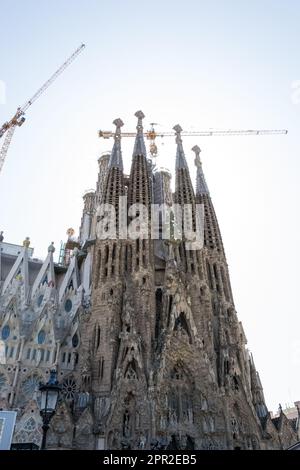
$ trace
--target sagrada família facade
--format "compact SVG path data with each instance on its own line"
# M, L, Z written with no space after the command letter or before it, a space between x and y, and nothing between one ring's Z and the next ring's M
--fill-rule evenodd
M99 157L99 171L96 190L86 193L79 237L75 238L71 230L58 263L54 262L54 244L50 244L45 261L35 259L28 239L19 247L0 240L0 409L18 411L13 443L41 443L41 419L39 411L39 382L46 382L54 368L62 388L56 413L52 419L47 437L47 448L79 449L284 449L299 440L299 418L291 422L282 411L273 419L265 403L262 386L252 356L246 348L246 336L235 309L226 259L219 226L200 160L200 148L194 147L197 178L194 191L183 147L180 125L174 127L177 147L175 193L171 191L169 170L156 168L146 153L143 130L142 113L137 112L138 123L130 174L124 175L121 147L121 120L117 120L112 152ZM191 207L194 227L196 206L201 205L204 214L203 245L200 249L188 249L185 239L166 242L162 236L162 223L158 224L159 237L120 238L117 229L116 236L106 238L98 235L97 226L104 218L98 210L101 204L114 206L117 224L122 216L118 200L126 195L128 206L142 204L151 223L153 203L172 210L173 205ZM127 223L139 214L131 212Z

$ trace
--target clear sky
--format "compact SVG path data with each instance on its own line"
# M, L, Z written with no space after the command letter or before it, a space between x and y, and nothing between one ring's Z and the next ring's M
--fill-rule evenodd
M267 404L271 410L300 399L299 272L300 259L299 250L300 227L299 218L299 150L300 96L294 88L300 78L300 3L294 0L226 1L178 0L124 1L33 0L8 2L0 0L1 23L0 88L0 123L6 121L43 83L81 42L87 43L86 49L64 73L29 110L24 126L17 129L0 178L0 229L5 231L5 241L19 244L29 235L37 257L45 258L49 242L54 241L58 252L68 226L78 230L81 216L83 191L95 186L97 175L97 157L113 143L97 139L97 129L111 129L113 120L120 116L125 123L124 130L135 130L135 111L142 109L146 116L145 123L158 122L161 130L170 130L177 122L186 130L216 128L265 129L288 128L289 134L281 136L185 138L184 144L193 179L195 175L191 147L197 143L202 149L203 165L221 228L230 271L236 307L263 383ZM174 170L175 143L169 138L160 147L159 164ZM123 139L125 170L129 170L133 142Z

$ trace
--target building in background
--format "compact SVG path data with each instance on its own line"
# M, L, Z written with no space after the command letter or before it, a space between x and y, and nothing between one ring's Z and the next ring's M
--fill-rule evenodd
M130 175L124 175L121 148L121 120L116 120L115 142L111 153L100 157L96 191L88 191L84 196L84 206L78 239L69 228L67 242L61 246L58 263L53 262L54 244L50 243L45 261L34 259L28 237L21 246L10 245L2 239L0 257L0 338L2 345L0 372L0 409L18 411L13 443L32 443L40 445L42 437L38 387L40 381L46 382L52 368L56 369L62 388L59 405L50 425L47 441L48 448L83 449L274 449L287 448L299 440L299 414L290 418L282 409L278 417L272 418L265 403L262 385L251 354L247 351L245 333L236 313L225 254L217 219L200 160L200 148L194 147L197 172L196 191L192 184L182 142L180 126L175 126L177 147L175 173L175 194L170 189L171 172L157 168L147 156L143 135L142 112L137 112L138 122ZM204 248L190 251L184 241L179 243L139 238L135 240L115 238L103 240L97 237L97 224L102 220L97 209L100 203L113 204L118 222L123 215L118 208L119 195L128 197L128 205L143 203L151 223L151 203L182 206L189 203L192 208L191 226L196 224L196 203L204 208ZM163 233L161 223L158 232Z

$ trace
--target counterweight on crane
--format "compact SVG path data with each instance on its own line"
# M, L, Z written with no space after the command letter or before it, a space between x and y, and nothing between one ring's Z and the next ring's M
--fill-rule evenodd
M206 137L213 136L233 136L256 135L286 134L287 134L288 130L284 129L278 130L240 130L227 129L223 130L215 130L189 131L180 133L183 136L202 136ZM155 141L157 137L169 137L174 136L174 132L156 132L154 127L154 123L151 123L151 128L144 133L145 137L150 141L150 152L153 158L157 156L157 147ZM110 131L99 130L98 135L101 138L108 139L114 136L114 132ZM122 137L136 137L136 132L122 132Z
M3 166L7 152L15 130L17 126L21 126L25 120L25 113L30 106L37 100L56 79L74 60L83 50L85 48L85 44L81 44L73 53L59 68L42 86L29 100L25 102L23 106L18 108L14 116L9 121L4 123L0 129L0 138L5 135L4 142L0 150L0 173Z

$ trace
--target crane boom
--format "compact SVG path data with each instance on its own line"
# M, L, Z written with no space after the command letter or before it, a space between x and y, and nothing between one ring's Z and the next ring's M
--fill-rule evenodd
M220 136L233 135L237 136L242 135L260 135L283 134L287 134L289 130L282 129L284 130L232 130L209 130L186 132L182 131L181 136ZM148 139L159 137L170 137L175 135L175 133L169 132L164 132L160 133L155 132L155 135L151 129L150 131L144 132L145 137ZM101 138L108 139L114 136L114 132L108 131L99 130L98 135ZM136 132L122 132L122 137L136 137Z
M6 155L15 130L16 126L20 126L24 123L25 119L24 115L27 110L47 89L56 79L75 59L83 50L85 48L85 44L81 44L72 54L56 71L39 89L29 100L25 102L23 106L18 108L14 116L9 121L4 123L0 128L0 139L6 133L7 133L3 144L0 150L0 173L3 166Z
M27 110L41 95L56 79L75 59L85 47L85 44L81 44L74 52L61 66L42 86L20 109L21 112L25 113Z
M192 131L182 132L181 135L184 136L200 136L204 137L217 136L233 136L256 135L288 134L288 130L284 129L280 130L238 130L227 129L223 130L212 130ZM151 129L143 133L150 142L150 152L152 157L156 157L158 152L155 140L158 137L169 137L174 136L174 132L164 132L160 133L155 130L152 122ZM114 136L114 132L110 131L99 130L98 135L101 138L108 139ZM122 137L136 137L136 132L122 132Z

